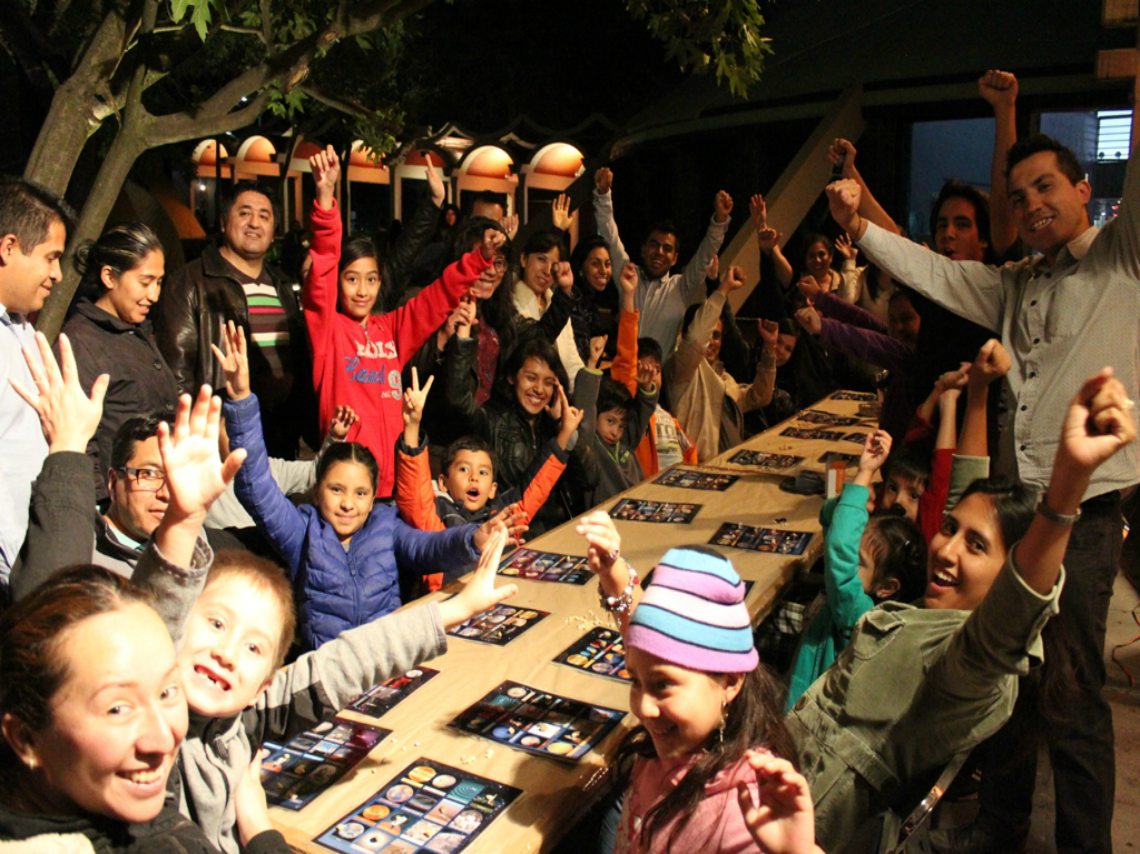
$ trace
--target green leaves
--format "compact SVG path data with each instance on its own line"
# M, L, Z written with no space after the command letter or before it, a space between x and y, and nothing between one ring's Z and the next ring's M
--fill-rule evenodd
M702 0L625 0L625 5L633 19L644 21L650 34L665 46L667 56L677 61L682 70L691 73L707 73L711 68L719 84L726 85L735 96L746 97L749 86L760 78L765 55L771 53L770 39L761 35L764 22L757 0L721 0L715 4Z
M172 20L176 23L181 23L189 11L189 21L202 41L206 40L212 18L212 7L218 6L218 0L170 0L170 12Z

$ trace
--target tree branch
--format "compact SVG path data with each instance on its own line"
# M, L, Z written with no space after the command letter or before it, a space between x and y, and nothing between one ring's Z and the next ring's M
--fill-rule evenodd
M302 92L317 101L340 112L361 117L369 117L372 113L368 108L356 102L331 95L314 84L310 83L302 83L299 88Z

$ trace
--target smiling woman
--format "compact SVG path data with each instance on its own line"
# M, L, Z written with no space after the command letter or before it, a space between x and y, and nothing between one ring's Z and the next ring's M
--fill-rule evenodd
M187 710L170 636L144 594L121 577L96 567L80 567L58 576L5 613L0 622L0 717L4 738L0 750L0 839L29 840L46 833L76 835L72 844L111 851L160 831L155 820L163 813L166 783L187 727ZM160 832L192 837L201 834L185 820L169 814ZM209 850L201 845L186 850Z
M158 349L148 317L160 296L165 269L163 247L154 232L141 222L110 227L98 240L80 247L75 264L82 277L80 297L63 329L71 341L83 388L89 388L96 377L107 372L112 378L105 401L102 421L87 450L95 463L96 492L100 502L108 497L107 479L113 438L120 425L139 412L172 410L177 397L176 379Z

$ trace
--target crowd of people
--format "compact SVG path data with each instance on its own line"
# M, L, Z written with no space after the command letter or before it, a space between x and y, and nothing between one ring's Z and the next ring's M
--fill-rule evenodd
M288 850L270 820L259 772L259 744L308 729L363 689L445 650L446 630L514 593L494 580L505 547L576 518L605 609L616 615L626 642L635 728L620 748L596 850L841 851L907 833L897 826L950 766L979 781L976 820L930 832L925 843L938 852L1018 851L1028 833L1038 742L1045 737L1054 768L1057 850L1110 851L1115 752L1102 655L1108 602L1120 554L1122 498L1140 479L1134 424L1140 286L1140 168L1130 162L1119 217L1099 230L1089 222L1090 185L1071 150L1044 135L1015 140L1016 77L990 70L977 83L997 118L991 193L949 180L932 208L929 247L910 241L870 192L848 139L831 145L830 234L803 234L790 258L759 194L747 206L762 262L754 330L743 330L732 307L746 274L718 258L736 204L718 191L706 231L679 273L680 234L666 218L648 228L635 260L619 235L609 167L593 173L592 232L570 247L570 199L555 201L551 227L522 233L501 197L480 193L465 218L446 205L442 176L429 166L429 195L391 247L342 232L339 156L331 146L312 157L311 248L301 270L282 271L266 261L275 235L275 196L265 185L236 183L221 210L221 236L195 260L168 275L161 241L144 223L117 224L74 254L81 283L58 341L51 343L30 322L57 282L73 218L65 202L21 179L0 181L0 474L6 483L0 517L0 848L8 841L102 851L259 851ZM644 582L622 557L619 532L598 503L676 464L705 461L842 387L881 390L881 424L867 436L853 481L823 506L825 606L805 630L787 674L774 674L758 659L740 577L725 556L704 546L669 550ZM471 573L458 596L397 611L402 604Z

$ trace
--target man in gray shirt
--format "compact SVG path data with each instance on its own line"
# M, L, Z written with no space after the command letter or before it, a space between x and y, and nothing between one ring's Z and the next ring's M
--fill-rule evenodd
M1012 146L1007 161L1008 196L1020 239L1039 256L999 268L975 262L955 262L869 223L858 214L860 188L853 180L836 181L827 188L833 218L857 241L870 258L896 278L950 310L985 327L998 330L1014 362L1006 380L1015 404L1003 435L1000 461L1028 484L1044 489L1069 399L1084 379L1109 364L1134 399L1138 393L1138 344L1140 340L1140 165L1129 163L1120 215L1101 230L1091 226L1086 207L1092 191L1073 152L1048 137L1035 135ZM1097 471L1089 487L1065 557L1069 574L1060 604L1074 657L1077 696L1067 710L1071 726L1050 742L1057 794L1057 850L1110 851L1114 784L1113 734L1110 708L1100 694L1106 676L1103 661L1106 616L1121 545L1120 490L1140 482L1140 449L1131 446Z

